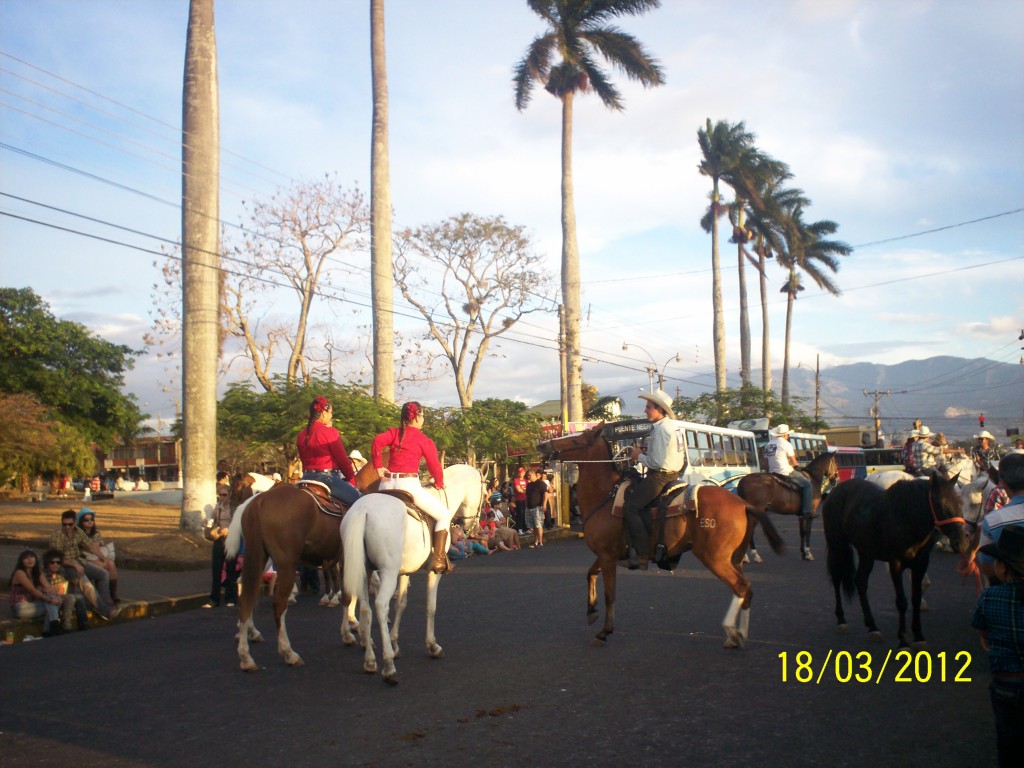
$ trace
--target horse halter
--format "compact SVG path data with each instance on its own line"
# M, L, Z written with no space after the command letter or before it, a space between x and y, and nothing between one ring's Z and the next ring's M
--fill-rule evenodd
M962 525L966 525L966 522L962 516L957 516L939 520L935 510L931 488L928 488L928 495L929 507L936 527L940 527L947 524L958 523Z

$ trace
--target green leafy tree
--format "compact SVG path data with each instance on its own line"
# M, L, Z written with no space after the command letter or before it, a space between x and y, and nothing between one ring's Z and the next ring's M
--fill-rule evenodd
M397 406L374 399L368 388L360 385L346 385L319 378L314 378L308 386L291 386L281 377L270 391L256 389L250 384L240 383L229 388L218 407L218 440L224 439L226 448L219 457L242 469L272 468L282 472L297 461L296 437L308 422L309 404L317 396L323 395L331 402L334 416L333 426L338 429L348 450L359 449L368 460L370 444L374 436L385 429L398 424L399 412Z
M664 76L660 66L634 37L609 24L611 20L628 15L638 15L660 6L660 0L527 0L528 7L548 25L548 30L534 39L515 69L514 78L516 108L521 111L528 105L534 87L539 83L562 104L561 183L562 258L561 273L565 326L567 404L569 421L581 421L583 415L580 334L581 311L580 272L573 190L572 157L573 108L575 95L593 90L608 108L622 110L624 105L620 94L598 63L602 58L633 80L647 87L664 84Z
M11 394L20 393L30 395L51 414L51 418L75 430L87 444L93 442L106 449L110 449L119 437L136 433L143 417L133 396L122 393L125 372L131 369L138 351L106 341L92 334L82 324L57 319L51 312L48 304L30 289L1 288L0 293L0 392Z
M505 460L509 449L520 449L533 450L539 438L541 417L529 411L525 404L517 401L491 398L477 401L468 409L443 409L436 411L429 409L425 428L437 443L439 451L444 451L447 463L465 462L475 465L479 460L490 459L500 463Z

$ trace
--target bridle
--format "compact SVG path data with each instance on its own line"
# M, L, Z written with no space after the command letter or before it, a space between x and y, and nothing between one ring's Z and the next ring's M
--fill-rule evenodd
M932 515L936 527L940 527L947 524L958 523L966 526L966 521L961 515L940 520L937 515L930 486L927 490L930 511Z

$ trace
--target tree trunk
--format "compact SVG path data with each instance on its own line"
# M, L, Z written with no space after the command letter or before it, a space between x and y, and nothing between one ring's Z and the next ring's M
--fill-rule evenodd
M373 109L371 159L371 272L373 331L373 363L374 397L382 401L393 402L395 397L392 234L388 134L388 100L384 16L384 0L370 0Z
M766 268L764 252L759 249L759 280L762 321L762 389L766 394L771 391L773 383L772 378L770 347Z
M737 220L738 229L741 234L737 245L738 263L738 272L740 341L741 361L740 368L741 386L750 386L751 356L750 331L749 324L747 292L745 274L745 262L744 211L742 203L738 208Z
M563 95L562 134L562 232L563 236L562 253L562 291L565 317L567 413L570 421L583 421L581 350L581 290L579 257L576 230L572 176L572 140L573 92Z
M782 377L781 399L783 405L789 405L789 379L790 357L790 345L793 307L795 299L795 293L791 286L787 294L787 307L785 337L783 370ZM792 270L790 276L790 284L792 287Z
M217 378L219 347L219 117L216 44L214 24L214 0L190 0L183 89L182 186L183 323L182 336L183 427L183 470L184 488L180 528L192 531L200 531L206 513L215 503Z
M712 215L712 234L713 324L713 339L716 391L723 392L726 388L726 365L725 358L726 350L720 263L718 225L718 209L720 202L718 179L713 180Z

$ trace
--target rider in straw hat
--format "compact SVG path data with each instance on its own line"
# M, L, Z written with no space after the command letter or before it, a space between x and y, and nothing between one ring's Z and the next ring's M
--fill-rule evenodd
M671 397L662 390L639 396L648 401L645 407L645 416L654 425L648 440L647 452L642 454L640 446L633 446L631 457L634 462L638 462L647 468L647 474L626 499L623 511L628 542L630 547L628 560L625 564L632 570L638 569L647 570L649 561L649 541L650 517L640 513L658 497L664 488L676 479L686 463L686 450L685 435L680 423L676 421Z
M941 449L932 442L935 436L928 426L922 426L919 433L919 439L914 445L914 464L916 472L919 476L925 474L931 474L938 468L945 468L945 460Z
M972 450L972 458L978 474L985 473L991 463L998 460L1000 454L996 445L994 436L986 430L982 430L977 436L978 443Z
M790 427L786 424L779 424L769 432L771 438L765 448L765 455L768 471L773 474L782 475L790 481L799 486L801 494L801 517L809 518L812 514L813 492L810 480L802 474L792 472L797 465L797 461L794 448L789 441Z

